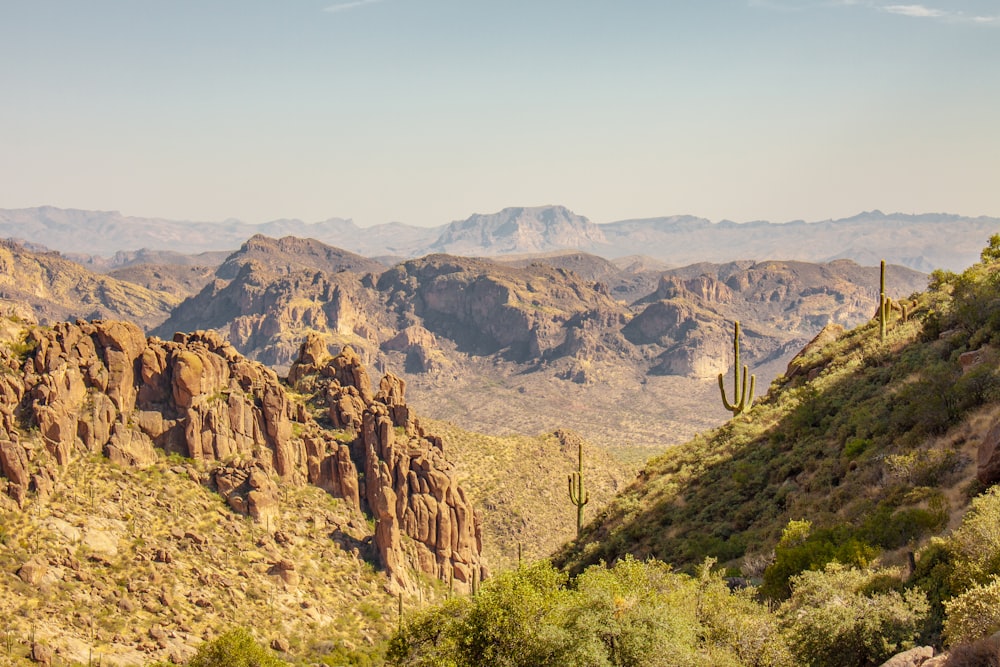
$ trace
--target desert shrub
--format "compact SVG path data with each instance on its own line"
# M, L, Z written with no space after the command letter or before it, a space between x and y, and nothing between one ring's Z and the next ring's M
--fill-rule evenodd
M917 507L894 509L890 503L880 503L873 511L868 514L856 532L856 537L865 543L889 550L899 548L924 536L945 529L949 515L947 501L937 492L931 498L926 509Z
M642 563L628 556L610 569L598 566L589 568L575 581L578 597L575 612L569 621L573 634L583 641L596 641L598 658L593 664L608 665L667 665L672 660L688 663L693 662L698 629L694 600L696 591L689 578L673 574L665 564L657 562Z
M959 526L948 539L948 544L953 553L955 569L953 583L955 590L963 590L975 584L984 584L994 576L1000 574L1000 487L994 486L985 493L973 499L970 507Z
M408 666L477 667L484 665L552 665L586 667L736 667L753 664L762 667L789 667L793 664L776 618L754 598L753 590L731 593L720 573L711 571L711 560L702 566L697 577L679 574L660 561L640 562L628 555L609 568L602 564L589 567L572 582L546 562L503 574L484 583L479 595L449 602L411 616L391 640L387 656L390 665Z
M461 664L474 665L496 665L500 667L561 665L574 664L572 657L576 644L561 622L567 597L572 594L564 587L568 577L545 561L522 569L502 573L481 588L461 625L459 640Z
M234 628L221 635L213 640L200 645L195 655L188 663L188 667L281 667L286 664L267 649L258 643L248 631L242 628Z
M775 561L765 570L761 592L770 599L781 600L788 598L791 593L791 578L805 571L820 569L829 563L836 562L847 565L866 566L877 556L878 550L855 535L855 531L850 525L840 525L827 528L813 529L810 521L792 521L788 523L775 549Z
M947 641L952 644L965 643L985 638L1000 630L1000 577L996 577L988 584L974 586L968 590L944 602L946 616L944 624L944 634Z
M843 456L848 459L851 460L856 458L862 454L871 446L872 442L871 438L852 437L845 442L843 450Z
M410 616L390 640L386 656L389 664L417 667L457 667L461 623L470 608L471 602L470 598L452 598L437 606L422 610Z
M898 592L894 590L885 591L885 578L899 579L898 572L891 570L855 569L831 562L823 571L806 571L792 579L793 594L778 610L785 626L789 648L799 663L819 667L850 667L879 664L896 653L912 647L922 627L929 606L921 591Z
M748 588L731 591L722 579L711 571L712 560L708 560L699 568L698 579L697 616L704 640L716 653L731 656L741 665L753 665L761 667L776 667L795 664L784 638L779 619L759 602L756 589Z

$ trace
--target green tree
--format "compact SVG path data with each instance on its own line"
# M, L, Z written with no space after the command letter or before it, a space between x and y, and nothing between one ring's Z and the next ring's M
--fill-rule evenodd
M995 234L990 237L988 244L981 253L981 262L984 264L990 264L1000 261L1000 234Z
M963 591L977 584L986 584L996 575L1000 575L1000 487L994 486L984 493L974 498L960 525L947 540L948 546L953 556L954 572L952 576L952 588L957 591Z

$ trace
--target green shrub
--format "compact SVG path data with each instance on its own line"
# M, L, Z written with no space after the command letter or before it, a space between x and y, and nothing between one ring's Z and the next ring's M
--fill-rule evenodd
M985 584L995 575L1000 574L1000 487L994 486L985 493L973 499L970 507L959 526L947 541L954 557L953 588L957 591L964 590L976 584Z
M820 569L832 562L865 567L878 555L878 550L855 535L853 527L843 524L829 528L813 529L810 521L789 521L775 550L775 561L765 570L761 592L766 596L775 600L787 599L791 593L791 579L804 571Z
M896 591L872 592L886 589L884 579L888 577L899 580L898 572L891 570L856 569L833 563L821 571L806 571L792 579L793 594L778 611L785 625L789 647L799 663L819 667L851 667L880 664L893 655L914 646L928 610L928 604L922 592L910 591L903 594Z
M996 577L988 584L975 586L950 600L944 602L946 616L944 624L944 634L947 641L951 644L967 643L988 637L1000 629L1000 577Z
M391 640L387 658L390 665L430 667L533 666L588 667L738 667L743 664L764 667L790 667L793 663L785 645L778 620L755 599L753 590L731 594L720 574L711 571L711 560L701 567L698 577L678 574L661 561L640 562L628 555L611 567L592 565L572 582L546 562L503 574L484 583L479 595L454 601L412 615Z
M286 664L263 646L256 642L250 633L242 628L234 628L221 635L214 640L202 644L189 662L187 667L282 667Z

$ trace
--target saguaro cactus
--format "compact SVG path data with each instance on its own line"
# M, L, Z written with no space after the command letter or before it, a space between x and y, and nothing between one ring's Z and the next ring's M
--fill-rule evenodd
M568 475L568 487L570 500L577 508L577 537L581 534L583 525L584 507L589 501L589 492L585 489L584 484L582 464L583 460L582 441L579 443L578 458L578 470Z
M886 337L889 313L891 312L891 300L885 295L885 261L881 259L880 266L880 283L879 306L878 316L880 340L884 341Z
M724 384L724 378L722 372L718 376L718 381L724 407L736 416L748 412L752 404L755 391L755 375L748 375L748 368L745 364L742 368L742 380L740 366L740 324L737 320L734 324L734 363L733 367L734 383L734 399L730 403L727 399ZM749 376L749 390L747 385L748 381Z

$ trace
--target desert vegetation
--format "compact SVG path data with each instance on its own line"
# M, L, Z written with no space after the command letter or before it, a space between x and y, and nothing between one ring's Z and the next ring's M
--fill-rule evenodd
M994 348L1000 341L1000 237L992 237L979 262L962 273L934 272L927 292L913 295L906 316L884 302L873 322L844 333L830 332L802 351L753 411L650 462L637 480L555 557L556 567L544 562L496 576L475 598L455 600L414 614L394 636L387 656L398 665L699 665L877 665L895 654L922 645L953 649L949 664L979 664L997 653L993 634L1000 630L1000 493L975 466L975 452L1000 413L1000 381Z

